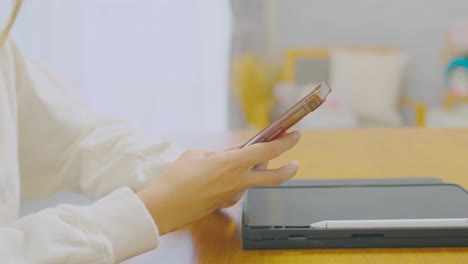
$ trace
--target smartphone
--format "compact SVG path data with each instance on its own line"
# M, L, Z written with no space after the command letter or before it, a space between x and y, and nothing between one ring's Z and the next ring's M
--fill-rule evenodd
M257 143L270 141L280 137L292 126L298 122L307 115L319 107L326 99L328 95L331 91L330 85L326 82L322 82L314 86L313 90L268 126L244 144L242 147L250 146L251 145Z

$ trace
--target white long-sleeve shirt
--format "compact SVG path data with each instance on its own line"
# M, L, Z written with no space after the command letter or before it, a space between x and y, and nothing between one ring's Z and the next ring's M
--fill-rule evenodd
M158 243L158 232L155 224L144 206L134 192L147 184L180 154L180 150L167 142L152 144L144 141L119 121L99 118L43 68L24 55L11 39L0 48L0 263L115 263L155 248ZM105 197L88 206L61 205L17 220L20 198L41 198L60 190L72 190L93 198Z

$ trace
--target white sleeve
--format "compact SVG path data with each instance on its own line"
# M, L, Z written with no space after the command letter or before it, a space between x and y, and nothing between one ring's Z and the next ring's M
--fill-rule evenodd
M74 206L64 205L49 209L40 212L23 218L6 227L0 227L0 263L117 263L157 247L158 235L154 222L138 197L128 188L124 187L115 191L98 201L88 206Z
M156 142L147 140L129 129L124 122L97 117L88 107L42 67L25 56L13 43L9 42L7 48L12 50L16 79L18 110L19 154L22 195L27 198L43 197L59 190L70 190L82 193L91 198L98 198L122 186L127 186L136 191L143 187L160 174L163 169L180 155L181 149L170 142Z

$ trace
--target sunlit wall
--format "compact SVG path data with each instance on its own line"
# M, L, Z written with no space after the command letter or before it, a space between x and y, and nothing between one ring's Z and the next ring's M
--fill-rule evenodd
M227 84L228 58L230 42L230 13L228 1L216 0L195 1L191 0L102 0L98 1L86 0L45 0L37 1L27 0L14 30L14 36L21 47L64 79L98 111L127 120L132 126L145 132L154 134L211 132L227 129Z

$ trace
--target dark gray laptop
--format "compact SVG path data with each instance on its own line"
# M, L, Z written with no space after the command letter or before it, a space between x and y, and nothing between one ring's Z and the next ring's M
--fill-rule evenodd
M356 180L292 181L282 186L255 188L248 190L244 204L242 224L243 249L306 248L404 247L425 247L468 246L468 228L439 226L435 227L417 226L398 228L393 227L324 229L311 227L311 224L327 221L347 221L407 219L411 221L426 219L468 219L468 194L462 187L452 184L446 184L437 179L427 178L421 179Z

